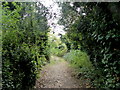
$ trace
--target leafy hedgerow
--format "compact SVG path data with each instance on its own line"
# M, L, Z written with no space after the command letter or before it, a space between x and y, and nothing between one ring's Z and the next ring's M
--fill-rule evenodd
M35 84L35 80L36 82L37 75L40 69L49 59L48 53L45 53L47 48L47 28L45 28L42 30L44 31L40 30L42 26L38 25L41 24L38 22L41 22L43 26L43 22L45 26L46 27L47 27L47 24L43 19L42 22L40 20L36 20L36 18L40 17L40 13L36 13L32 11L37 9L34 7L36 4L37 3L32 3L6 2L2 2L3 6L2 22L3 26L2 31L3 31L2 40L2 65L2 88L5 89L13 89L22 90L20 89L26 90L33 87ZM43 17L42 14L41 17ZM36 25L33 24L36 23ZM45 20L45 15L44 18ZM26 14L26 18L25 16Z
M119 46L120 38L120 17L119 13L120 7L120 3L110 3L106 2L106 3L101 2L97 3L82 3L74 2L72 7L69 3L65 3L63 4L64 8L63 9L63 16L61 22L64 26L70 25L66 31L67 31L67 37L69 40L71 44L71 49L80 50L86 52L89 56L91 61L95 68L95 71L92 72L96 75L97 75L96 78L93 79L92 82L95 87L102 88L119 88L120 86L120 59L120 44ZM67 11L75 12L72 14ZM76 12L76 18L78 19L74 19L75 14ZM65 22L63 23L63 21L67 21L68 19L68 21L66 24ZM69 10L65 10L64 9L67 9L69 6ZM80 13L78 10L79 8L81 11ZM98 76L98 71L100 72ZM73 16L73 18L70 17ZM66 4L66 8L65 6ZM73 22L74 20L74 24Z

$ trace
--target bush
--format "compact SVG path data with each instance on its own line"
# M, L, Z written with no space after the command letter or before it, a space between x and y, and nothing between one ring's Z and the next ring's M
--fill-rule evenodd
M78 68L85 68L89 69L92 68L92 65L90 61L89 62L89 58L86 53L79 50L70 50L70 52L65 55L64 58L68 61L73 65Z
M94 74L98 76L96 76L96 81L93 82L94 85L99 88L119 88L120 86L120 45L119 46L120 38L120 17L119 13L120 7L120 3L111 3L105 2L107 3L100 2L98 3L74 3L73 7L70 7L77 11L77 8L80 8L82 12L86 14L85 15L79 14L80 15L76 21L75 19L75 23L71 23L68 25L70 25L67 31L67 35L70 40L71 44L73 47L73 49L80 49L81 51L85 51L90 56L90 60L94 66L95 68L94 72L92 72L97 74ZM100 71L100 75L98 75L98 71L99 73ZM70 15L72 16L69 12L68 15ZM67 17L68 19L69 21L69 17ZM66 20L66 19L67 18L63 19ZM65 13L64 11L63 13ZM76 15L77 17L77 14ZM82 47L79 47L80 46Z
M70 52L68 52L68 53L64 55L65 60L66 60L71 63L71 64L75 69L76 67L77 78L81 79L85 78L83 79L90 80L88 81L91 85L91 87L95 87L99 84L101 83L102 86L104 84L101 82L104 82L104 75L103 77L102 73L103 75L102 70L96 69L95 68L92 64L90 60L89 61L89 57L86 53L79 50L70 50Z
M88 79L92 78L90 79L94 78L92 77L93 75L92 76L90 75L94 73L91 72L94 71L94 68L89 59L88 55L86 53L79 50L69 50L71 51L66 54L65 54L64 58L66 58L64 59L71 63L71 65L75 68L76 68L77 77L79 78L90 78ZM82 77L81 76L82 74Z
M29 44L25 43L21 43L20 39L21 40L25 38L24 37L19 39L17 36L19 32L14 30L15 31L10 31L10 32L8 31L3 37L3 52L2 56L3 62L3 70L2 68L3 76L3 88L10 88L8 89L17 88L24 88L22 89L28 88L29 85L30 87L34 86L36 78L36 76L40 67L45 64L43 63L47 61L46 60L44 56L41 56L40 58L39 48L38 50L39 46L33 45L35 46L30 46ZM23 36L25 35L21 33L22 37ZM20 37L20 34L19 35Z
M54 48L51 50L54 56L55 55L61 57L62 56L66 53L67 49L65 44L63 44L59 45L59 46Z
M31 16L35 18L38 17L34 15L34 16L31 15L26 18L22 18L21 14L25 15L24 14L28 11L24 12L22 12L24 7L27 7L24 5L30 4L30 6L35 6L31 4L36 4L34 3L21 3L7 2L5 3L4 1L3 6L4 6L3 8L2 23L3 25L2 45L3 43L2 48L2 88L6 90L6 89L10 89L10 90L14 89L19 90L27 90L35 85L35 80L36 82L37 75L42 66L47 62L48 53L44 53L46 52L48 48L46 48L47 46L47 30L45 30L45 32L39 30L34 28L41 25L37 25L39 24L34 25L31 23L39 23L40 20L37 21L31 18ZM14 6L14 9L11 10L11 6L13 8ZM18 6L20 5L23 5L23 7ZM31 8L32 7L28 7L26 8ZM29 11L32 12L31 10ZM20 26L23 25L22 27ZM30 14L32 13L28 13ZM29 25L28 23L29 21Z

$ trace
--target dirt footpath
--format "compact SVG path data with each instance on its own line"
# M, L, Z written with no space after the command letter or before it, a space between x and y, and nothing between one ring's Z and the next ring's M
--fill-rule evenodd
M35 88L85 88L85 87L83 84L82 86L80 85L81 81L75 78L73 74L74 72L74 71L65 60L59 57L53 56L51 58L51 63L45 66L41 72L40 74L40 78L36 81L36 85Z

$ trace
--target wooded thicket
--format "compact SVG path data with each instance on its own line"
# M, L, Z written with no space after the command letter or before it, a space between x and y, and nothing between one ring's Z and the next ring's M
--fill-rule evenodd
M78 76L81 77L81 76L88 79L93 87L98 88L120 88L120 44L119 46L120 38L120 3L105 3L99 2L89 3L91 2L85 3L76 2L70 3L72 2L66 3L59 3L60 7L62 7L62 15L59 21L59 24L64 26L64 30L66 31L66 35L61 35L61 40L54 37L49 42L48 35L49 29L48 22L48 18L50 18L49 10L44 5L39 2L2 2L2 89L15 89L19 90L24 89L26 90L33 87L37 78L37 75L44 64L45 65L49 60L49 54L53 54L55 55L62 56L72 64L77 67L78 71L79 71Z
M62 41L65 42L68 48L68 50L77 50L81 51L86 52L90 59L94 67L94 69L88 70L86 72L86 69L82 71L83 76L84 76L90 79L92 85L98 88L120 88L120 44L119 46L120 38L120 3L116 3L100 2L89 3L91 2L85 3L81 3L76 2L72 3L64 3L59 5L62 6L62 17L59 23L65 26L65 30L67 31L67 35L61 37ZM76 60L72 59L74 60L70 63L73 63L79 66L77 63L79 63L81 59L77 59L76 63L73 62ZM79 71L81 68L83 67L79 67ZM72 55L69 55L69 57L71 56L72 58ZM72 54L72 52L69 53Z
M48 28L46 14L47 16L47 8L45 8L43 4L35 2L27 2L23 3L19 2L3 2L2 5L2 50L2 88L5 89L15 89L19 90L23 89L25 90L34 86L35 84L36 78L40 68L49 60L49 57L47 51L47 39L48 41L47 32Z

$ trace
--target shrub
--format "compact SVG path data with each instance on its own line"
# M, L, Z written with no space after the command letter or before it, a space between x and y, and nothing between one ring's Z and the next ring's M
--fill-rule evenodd
M2 48L2 88L6 90L6 89L10 89L10 90L14 89L19 90L27 90L35 85L36 78L40 68L47 62L46 57L49 57L47 52L46 54L45 52L47 48L46 49L47 43L47 30L44 32L40 30L35 30L35 26L41 26L37 24L35 25L31 24L34 22L35 23L39 23L40 20L37 21L30 17L32 16L32 17L36 18L37 16L34 15L34 16L31 15L32 10L30 8L32 7L26 7L28 8L30 9L30 12L29 12L30 16L27 16L27 20L26 18L22 18L21 14L29 13L28 12L28 11L24 12L23 8L25 8L26 6L25 5L29 4L30 6L34 6L35 3L24 3L4 2L3 4L3 8L2 23L3 25L2 45L3 43ZM16 9L12 9L11 11L11 7L13 7ZM23 5L23 7L19 6L22 5ZM20 26L23 25L22 27ZM29 21L29 25L28 23Z
M87 69L92 68L92 65L89 59L89 58L86 53L79 50L70 50L70 52L65 55L64 58L68 61L73 65L77 67L78 68L89 68Z

